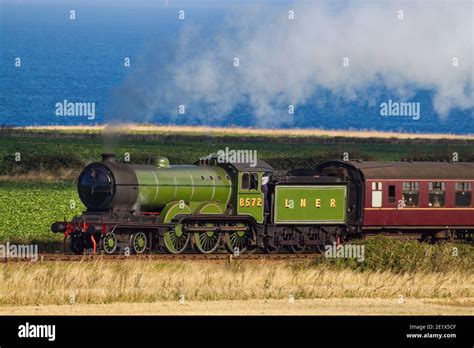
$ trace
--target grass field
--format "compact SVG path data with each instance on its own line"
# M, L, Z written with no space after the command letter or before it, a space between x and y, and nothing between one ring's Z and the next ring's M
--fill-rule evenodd
M436 299L452 302L474 297L473 273L453 270L446 272L415 272L395 273L388 271L368 272L346 269L336 269L311 263L280 261L263 261L257 262L235 261L231 263L207 261L154 261L132 260L110 261L99 260L85 263L76 262L8 263L0 268L0 306L65 305L127 303L149 303L165 301L177 302L181 299L185 301L288 300L292 297L296 300L345 298L350 299L385 299L402 302L406 299ZM472 309L472 301L465 304Z
M311 135L295 135L290 133L278 135L253 134L248 131L239 133L217 132L202 133L199 128L193 133L188 129L173 128L154 132L133 132L116 136L106 133L103 137L99 129L30 130L5 128L0 133L0 177L19 177L34 173L38 179L57 178L71 180L76 177L81 167L90 162L100 160L100 153L112 151L116 153L119 160L123 160L125 153L129 153L131 163L143 163L148 156L156 155L167 156L173 164L186 164L193 163L199 158L226 148L256 150L259 158L266 160L277 169L293 169L299 167L315 167L318 162L329 159L340 158L347 152L351 158L369 160L451 160L454 152L458 152L460 161L474 161L474 140L465 138L445 139L366 137L343 136ZM16 161L16 154L20 154L22 160Z
M441 245L422 244L415 241L394 241L379 237L364 242L366 249L366 260L362 263L355 263L347 259L328 259L321 257L303 261L241 260L226 261L138 260L98 260L86 262L8 262L0 266L0 314L63 315L110 315L114 314L175 315L362 315L474 315L474 272L472 265L474 246L445 243Z

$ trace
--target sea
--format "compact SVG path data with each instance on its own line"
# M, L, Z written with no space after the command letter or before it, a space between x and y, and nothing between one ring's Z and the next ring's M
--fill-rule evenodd
M98 125L120 121L139 123L255 127L262 126L252 106L245 103L245 99L219 117L193 117L193 110L186 110L187 117L173 116L153 109L148 105L143 106L143 119L140 104L143 95L134 96L135 90L124 91L124 83L141 69L133 63L146 54L150 46L167 49L177 43L183 25L178 20L180 6L164 0L160 6L122 6L112 1L99 2L77 2L72 6L66 1L5 1L0 4L0 125L12 126L67 125ZM392 104L398 102L391 91L381 84L369 87L377 91L378 98L376 103L346 99L322 88L315 88L313 95L304 102L297 105L291 118L286 122L271 124L271 128L313 128L333 130L370 130L424 133L474 134L473 110L451 109L448 115L440 116L433 107L434 92L429 90L417 90L410 100L416 100L421 111L418 118L414 115L405 116L381 115L381 101ZM219 35L219 27L232 7L222 2L220 6L196 6L185 9L187 18L200 26L205 37ZM113 110L117 108L117 91L127 94L127 100L137 100L129 119L122 114L120 120L116 120ZM86 102L94 104L94 115L68 115L66 111L58 111L58 105ZM157 54L154 63L157 70L169 63L169 54ZM166 81L157 87L159 93L167 93ZM131 64L125 66L126 57L130 58ZM73 9L75 18L71 19Z

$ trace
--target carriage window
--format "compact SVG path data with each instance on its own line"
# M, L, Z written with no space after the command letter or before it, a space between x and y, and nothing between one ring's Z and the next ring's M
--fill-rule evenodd
M443 207L445 204L445 183L443 182L430 182L429 185L429 206L434 208Z
M456 207L469 207L471 206L472 196L472 184L468 182L457 182L456 184L456 188L455 199Z
M402 186L403 190L403 194L404 206L408 208L413 207L417 207L419 203L419 183L417 182L403 182Z
M250 186L250 177L249 173L244 173L242 174L242 178L241 189L244 190L249 190Z
M372 190L375 191L381 191L382 189L382 182L372 182Z
M395 185L389 185L388 188L388 202L390 203L394 203L396 200L396 189Z
M258 173L251 173L250 180L250 190L257 190L258 188Z
M374 207L378 208L382 207L382 182L372 182L372 207Z

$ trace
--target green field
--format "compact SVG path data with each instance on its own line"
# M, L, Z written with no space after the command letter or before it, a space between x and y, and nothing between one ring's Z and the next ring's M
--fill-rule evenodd
M57 242L62 240L62 234L53 234L50 230L51 224L56 221L62 221L64 218L69 219L76 215L80 214L84 208L77 195L74 183L44 183L10 182L0 181L0 214L1 218L0 229L0 242L8 241L16 243L27 243L36 242L42 244L50 242Z
M100 159L100 154L104 152L115 152L119 160L123 160L125 153L129 153L131 163L144 162L147 157L155 155L167 156L172 164L192 163L202 157L226 148L240 150L257 150L259 158L264 159L277 169L293 169L299 167L314 167L320 161L331 159L342 159L344 153L348 153L351 159L376 160L413 160L417 161L438 160L451 161L454 152L458 152L460 161L474 161L474 140L420 139L399 139L335 137L280 137L258 136L210 136L173 133L159 134L131 134L112 139L103 138L100 133L78 132L9 130L0 131L0 175L10 175L37 172L69 172L63 175L63 179L74 179L84 164ZM16 161L15 154L21 154L21 161Z

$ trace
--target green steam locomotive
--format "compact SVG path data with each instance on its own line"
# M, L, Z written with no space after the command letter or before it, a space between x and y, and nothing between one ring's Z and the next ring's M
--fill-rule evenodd
M319 175L313 172L303 170L291 172L279 181L274 178L274 169L261 159L252 164L238 163L223 163L216 157L211 156L192 165L170 165L166 158L150 158L147 165L132 165L117 162L113 154L102 154L102 161L85 166L78 179L78 193L87 210L70 221L57 222L52 225L52 231L64 233L65 246L68 240L72 252L79 254L88 249L109 254L128 252L139 254L150 252L162 252L177 253L197 251L201 253L227 252L242 253L259 249L270 253L283 252L315 252L351 232L348 223L348 184L337 177Z

